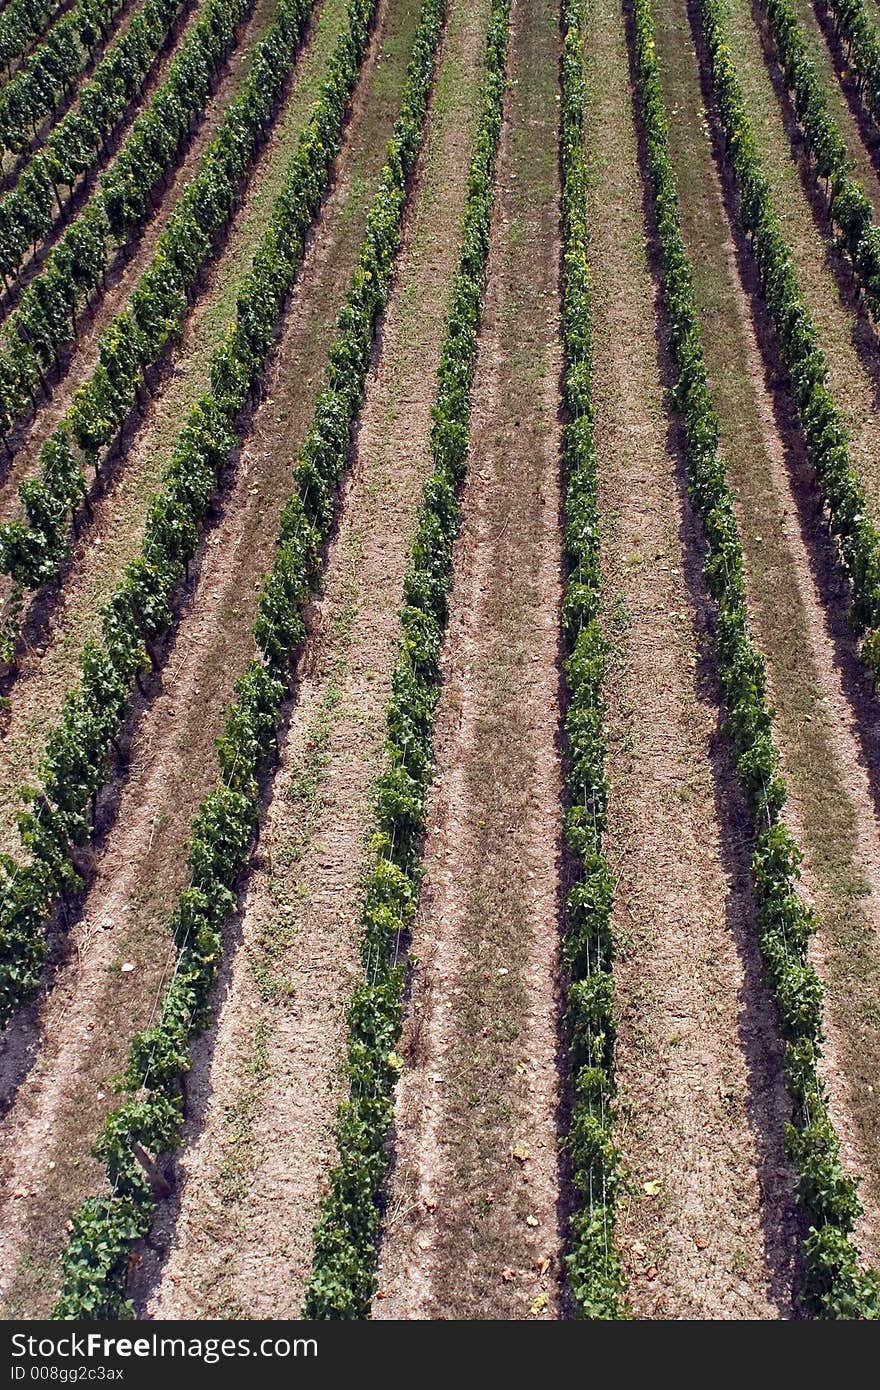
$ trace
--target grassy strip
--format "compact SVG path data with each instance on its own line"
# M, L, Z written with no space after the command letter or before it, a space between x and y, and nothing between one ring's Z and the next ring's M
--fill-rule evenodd
M381 1197L387 1171L386 1143L393 1115L394 1088L403 1062L394 1050L400 1032L405 967L396 957L414 916L419 883L425 800L433 771L433 719L439 692L439 663L460 508L457 493L466 472L470 432L471 393L491 219L495 162L503 106L510 0L492 0L481 114L469 177L460 262L451 291L448 322L439 366L430 445L435 469L426 484L405 575L400 642L386 717L388 766L378 780L373 807L376 825L361 914L364 981L355 991L348 1011L347 1098L340 1106L336 1123L337 1164L332 1168L315 1231L313 1266L304 1304L304 1315L315 1319L353 1319L367 1316L374 1293Z
M60 900L83 886L72 860L74 847L89 841L88 805L108 779L111 747L124 719L139 672L158 659L152 645L171 626L171 598L197 548L200 524L237 441L234 428L270 349L275 321L303 253L303 238L324 197L366 40L355 23L359 11L351 10L347 27L331 58L327 76L300 139L285 186L277 201L251 271L238 296L235 323L210 361L211 388L194 405L163 474L162 485L149 507L141 550L101 610L101 639L86 646L80 656L81 681L66 696L60 719L51 731L39 772L41 790L29 790L32 808L19 813L20 834L29 862L3 859L0 905L0 1021L36 986L45 950L43 926L46 913Z
M445 0L424 0L398 115L352 279L337 321L338 334L310 433L295 467L294 489L282 515L281 538L274 565L265 581L254 631L258 652L236 684L236 699L219 742L220 780L196 815L190 857L192 876L169 925L179 953L158 1023L135 1036L123 1084L128 1099L108 1117L94 1152L106 1160L111 1195L88 1200L74 1218L72 1235L64 1259L64 1288L54 1316L67 1318L116 1316L127 1310L123 1289L127 1250L148 1229L155 1202L151 1185L137 1157L137 1148L163 1153L179 1143L182 1114L181 1079L190 1066L189 1042L208 1021L210 988L223 950L222 927L236 903L235 884L246 867L259 805L258 773L275 745L275 729L289 674L290 657L304 634L301 609L307 601L334 516L338 482L348 458L351 430L362 401L374 329L387 297L413 165L421 146ZM351 0L351 35L343 39L335 72L347 71L349 88L365 45L371 0ZM286 205L274 229L273 246L285 234L302 235L297 211L291 228ZM242 374L254 371L247 337L239 331L236 341ZM279 267L274 276L276 306L290 282ZM253 288L272 292L255 270ZM296 159L307 168L308 145Z
M109 173L102 177L95 195L49 255L40 275L25 290L17 309L6 321L0 346L0 434L5 442L10 429L29 407L35 411L38 386L50 395L44 373L57 363L62 349L77 339L77 316L102 281L116 245L123 245L145 218L155 186L166 178L189 143L194 119L205 107L220 67L237 43L238 28L253 0L207 0L204 10L172 64L166 78L129 132ZM94 148L88 131L82 133L66 122L56 150L60 173L71 180L94 164ZM34 237L50 229L51 194L45 169L37 172L37 190L25 220ZM0 234L9 238L2 212L14 193L0 206Z
M726 32L726 13L723 0L699 0L715 95L730 159L740 192L739 209L741 223L752 244L766 302L778 336L781 357L787 369L808 452L828 514L839 566L850 587L850 618L861 639L861 655L875 680L880 676L880 534L870 518L866 497L852 466L847 429L841 413L827 385L828 366L815 323L799 285L790 250L784 238L755 136L746 111Z
M725 467L718 453L718 423L709 388L694 295L692 274L681 234L676 181L669 152L668 129L655 48L651 0L634 0L637 82L647 142L649 169L661 249L661 284L677 377L672 400L684 423L691 500L701 520L709 549L703 573L718 607L714 633L716 662L728 712L727 731L731 740L739 782L752 818L755 841L751 866L759 942L767 980L774 993L785 1052L785 1077L793 1108L793 1122L786 1124L786 1148L797 1172L797 1198L806 1213L810 1228L804 1243L805 1293L810 1310L824 1318L880 1318L880 1281L874 1272L861 1270L850 1236L861 1209L855 1182L846 1176L840 1161L840 1143L828 1113L826 1093L818 1069L823 1033L823 990L806 953L815 922L797 891L801 853L782 818L786 789L773 736L773 716L767 695L766 664L751 635L741 546Z
M94 57L96 49L103 45L122 12L124 0L79 0L76 8L54 25L27 63L0 92L0 159L7 151L20 152L26 147L37 128L38 122L55 109L60 97L70 93L74 80Z
M566 1261L568 1285L578 1318L616 1319L628 1316L623 1272L613 1240L620 1157L613 1140L614 942L611 927L614 881L602 848L607 821L606 740L602 692L607 648L599 624L601 589L597 464L591 394L591 279L587 256L583 49L585 0L565 0L563 7L562 128L564 404L563 463L565 478L565 556L567 572L563 610L568 704L565 723L567 792L566 839L581 873L566 901L563 959L570 976L566 1022L574 1096L568 1140L572 1181L579 1200L570 1220Z
M216 238L231 221L261 145L277 113L279 100L292 70L313 0L279 0L272 24L257 47L246 81L229 107L193 181L185 189L128 304L106 327L98 342L98 362L89 380L75 392L69 410L41 448L38 477L26 479L19 490L27 521L15 520L0 526L0 567L18 585L35 589L55 578L72 545L71 519L87 499L86 468L98 471L101 454L112 444L133 409L142 409L141 384L179 330L189 304L199 296L201 274L216 252Z
M99 150L107 154L107 141L152 70L157 54L164 47L177 16L190 0L146 0L123 35L111 47L80 94L76 106L54 128L43 150L33 156L12 190L0 202L0 273L5 281L18 274L29 248L38 244L54 227L56 198L62 212L58 189L65 185L71 187L78 176L94 169Z
M829 108L828 94L809 52L806 35L790 0L762 0L780 64L808 150L814 158L817 178L825 181L830 219L840 233L858 283L875 320L880 321L880 229L874 220L873 207L860 182L851 173L852 164L845 140Z

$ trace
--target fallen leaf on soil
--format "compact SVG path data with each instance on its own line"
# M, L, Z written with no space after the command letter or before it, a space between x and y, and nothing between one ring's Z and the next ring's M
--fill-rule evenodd
M430 1247L430 1240L426 1239L423 1239L418 1242L419 1249L423 1251L427 1251Z
M542 1276L548 1273L550 1266L550 1261L549 1257L542 1257L537 1263L538 1273Z
M549 1302L549 1298L547 1292L543 1292L536 1297L531 1306L530 1311L533 1316L537 1316L544 1312L547 1307Z
M695 1238L695 1245L698 1250L705 1250L708 1246L708 1241L705 1237L699 1236Z
M660 1193L662 1186L662 1180L658 1179L644 1181L643 1189L646 1194L650 1196L655 1196Z
M634 1256L639 1259L643 1259L647 1253L645 1245L639 1241L634 1241L631 1246L631 1249Z
M14 1198L26 1198L28 1195L27 1190L20 1188L14 1190L13 1195Z
M512 1151L513 1158L522 1163L528 1160L530 1156L529 1150L524 1145L517 1145Z
M516 1272L509 1267L505 1267L502 1271L502 1278L504 1282L512 1282L516 1277Z
M659 1272L657 1266L651 1265L646 1272L646 1277L652 1282L657 1276Z
M537 1227L539 1223L538 1219L533 1215L531 1214L526 1217L526 1224L531 1227Z

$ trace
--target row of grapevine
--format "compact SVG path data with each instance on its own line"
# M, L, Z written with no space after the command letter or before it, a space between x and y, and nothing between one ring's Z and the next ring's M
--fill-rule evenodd
M215 239L230 222L254 158L274 115L281 92L291 70L312 0L280 0L274 22L258 46L246 80L228 109L194 179L185 190L157 244L155 253L132 293L128 306L107 325L98 342L98 362L89 380L75 392L69 410L41 448L38 476L27 479L19 489L26 520L13 520L0 526L0 567L17 584L34 588L54 578L71 545L73 515L87 496L86 467L98 472L100 453L111 445L133 408L142 408L141 389L148 369L158 363L167 344L177 334L190 301L198 295L200 274L215 252Z
M315 1230L313 1265L303 1310L306 1318L351 1319L366 1317L374 1294L381 1197L387 1170L387 1143L401 1061L394 1050L400 1033L405 966L397 960L397 946L408 932L416 909L426 794L433 774L433 722L440 684L439 663L460 507L457 495L468 463L472 386L492 211L495 161L503 107L510 0L492 0L481 113L469 178L460 263L453 284L438 376L430 444L434 470L427 481L412 540L404 586L400 641L386 718L386 769L376 783L373 806L375 826L361 912L363 980L348 1006L347 1099L341 1104L336 1121L337 1163L333 1166Z
M78 177L94 169L100 151L107 151L107 143L153 67L158 52L163 48L171 25L188 0L146 0L123 35L112 46L81 93L75 109L68 113L53 130L46 147L31 160L12 191L0 203L0 272L5 282L19 273L28 252L53 230L56 204L61 212L60 190L65 186L71 189Z
M851 173L852 165L844 138L828 108L828 96L816 67L809 55L805 34L790 0L762 0L796 114L810 154L814 157L817 177L827 181L830 217L840 232L854 271L875 320L880 321L880 227L875 223L873 208L860 183Z
M0 66L9 70L14 61L26 54L33 42L41 36L55 17L65 6L65 0L12 0L0 16Z
M190 1037L207 1024L210 990L223 950L223 926L236 901L235 887L246 866L259 803L257 774L270 755L294 652L304 633L301 610L308 599L336 508L339 480L348 459L351 428L360 408L376 322L386 302L393 262L398 248L410 174L421 145L445 0L424 0L401 103L351 283L337 321L337 334L309 438L294 468L294 488L283 512L276 559L264 582L254 633L258 652L236 684L236 699L219 742L220 780L196 815L190 855L191 880L171 918L171 933L179 952L158 1023L135 1036L125 1076L125 1101L107 1119L95 1150L106 1162L111 1195L88 1200L76 1215L64 1263L64 1288L55 1316L66 1318L116 1316L128 1310L124 1296L125 1257L131 1242L150 1227L154 1195L133 1150L136 1143L157 1154L179 1143L182 1106L180 1082L190 1065ZM350 30L341 41L322 100L334 104L325 117L319 110L296 159L291 187L279 203L260 266L255 265L246 302L224 360L224 381L216 409L231 388L241 405L270 348L274 323L292 278L293 263L285 253L289 244L299 247L308 220L306 210L288 196L313 182L312 159L326 168L335 149L346 98L351 91L366 42L372 0L350 0ZM320 131L333 129L334 144L325 145ZM257 341L245 325L260 328Z
M739 782L753 822L754 844L751 866L759 943L767 979L775 998L785 1057L785 1078L792 1104L792 1123L786 1123L786 1148L797 1174L797 1197L810 1223L803 1250L806 1301L813 1313L826 1318L880 1318L880 1282L874 1272L861 1270L850 1237L860 1206L855 1183L845 1175L840 1159L840 1143L828 1113L826 1092L818 1070L823 1034L823 990L808 956L808 942L816 923L797 890L801 854L782 817L787 791L774 741L765 662L751 635L741 548L732 497L718 449L718 423L708 383L690 266L680 230L677 188L669 151L667 123L655 49L651 0L634 0L637 83L647 143L649 176L660 243L661 285L676 376L672 400L684 423L690 497L702 523L708 548L704 574L717 608L713 632L716 662L728 712L727 723ZM743 127L737 149L748 142ZM719 59L726 50L714 43Z
M178 162L191 136L194 118L205 108L218 70L237 42L237 28L253 0L210 0L146 110L139 116L121 148L112 168L101 180L97 193L49 256L42 272L23 294L18 309L7 321L0 349L0 436L3 440L28 407L36 410L36 392L41 385L48 396L44 374L57 362L62 349L76 338L76 317L102 282L115 245L122 245L146 215L156 186ZM86 165L90 157L87 144L81 152ZM73 161L76 157L72 144L67 153Z
M75 80L93 58L97 48L103 46L123 9L126 0L79 0L76 8L54 25L43 42L24 66L0 91L0 159L8 152L21 153L36 133L39 122L54 111L60 99L70 94Z
M280 212L269 228L258 262L262 274L251 276L239 296L236 323L211 364L212 391L195 405L148 512L141 553L102 609L102 642L86 646L81 657L82 682L67 695L59 723L51 730L39 772L42 790L28 792L35 805L19 814L20 835L28 863L5 860L0 901L0 1020L36 985L44 952L43 919L54 903L82 885L71 858L72 848L88 840L88 804L107 780L109 752L127 709L132 683L149 662L148 650L170 623L170 598L198 544L198 526L235 439L232 427L267 348L265 314L281 271L292 274L298 259L298 242L272 250L286 223ZM221 151L245 169L257 131L266 123L272 102L289 67L308 12L308 0L281 0L272 25L259 47L240 97L228 109ZM322 195L337 137L331 122L337 97L311 120L301 157L315 161L307 182L298 163L286 195L298 218L315 213ZM188 217L181 225L184 250L194 255L200 243L192 227L208 224L215 208L231 208L231 191L212 175L207 181L208 202L193 201L202 191L197 178L187 192ZM70 469L64 480L72 490L81 475L65 436L50 438L59 473ZM132 340L121 333L113 340L120 355Z
M602 847L607 821L606 741L602 690L607 649L600 627L601 584L597 465L592 408L591 278L587 255L587 230L583 59L585 0L563 0L562 126L564 422L562 458L565 488L565 582L563 618L567 696L565 769L567 794L566 839L580 872L566 899L563 961L569 978L565 1018L573 1096L568 1141L571 1181L577 1199L568 1228L567 1282L578 1318L615 1319L627 1316L623 1275L614 1241L616 1197L622 1170L613 1135L614 1057L614 940L611 928L614 880Z
M845 46L846 61L855 78L860 98L875 122L880 124L880 29L870 0L821 0L824 10L833 23L836 35Z
M850 586L852 622L861 639L862 657L876 678L880 672L880 534L870 516L864 491L853 470L845 421L828 388L828 367L815 323L800 288L790 252L783 235L726 36L723 0L699 0L715 95L728 151L739 189L739 216L755 257L766 302L779 339L781 356L789 374L798 414L837 545L838 562Z

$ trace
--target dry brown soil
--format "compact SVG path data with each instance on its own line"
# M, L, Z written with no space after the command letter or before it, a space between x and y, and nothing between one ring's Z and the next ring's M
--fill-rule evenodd
M51 1304L65 1217L83 1194L98 1189L100 1171L87 1150L112 1099L108 1083L124 1061L132 1030L149 1018L169 963L172 948L164 924L186 877L185 844L192 815L217 776L213 740L221 730L234 679L253 651L251 628L260 576L269 566L281 508L288 492L292 456L305 434L332 335L333 322L362 232L370 190L375 183L396 109L415 24L416 0L397 0L382 8L356 98L333 193L319 224L291 301L270 376L269 386L210 534L166 662L162 687L137 724L116 818L98 855L95 876L48 998L18 1021L6 1049L7 1071L16 1057L25 1073L2 1123L0 1188L0 1281L5 1287L7 1316L45 1311ZM326 60L344 11L340 3L335 24L318 36Z
M561 805L562 776L558 748L560 563L558 223L558 12L552 0L513 0L509 90L499 154L486 303L475 379L470 469L464 493L436 736L436 780L429 799L424 887L412 942L413 982L396 1113L396 1158L373 1315L384 1318L519 1318L559 1316L562 1230L560 1209L557 1046Z

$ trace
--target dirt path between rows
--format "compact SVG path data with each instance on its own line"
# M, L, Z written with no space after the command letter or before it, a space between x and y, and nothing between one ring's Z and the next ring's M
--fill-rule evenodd
M558 18L554 0L513 1L509 88L499 154L486 301L475 380L470 465L443 658L443 685L436 730L436 780L429 797L422 897L412 940L413 986L403 1044L406 1065L397 1096L394 1171L373 1315L383 1318L515 1318L558 1315L561 1242L558 1157L557 992L562 775L556 742L559 713L560 500L558 403L559 372Z
M47 733L57 719L66 692L78 676L77 657L84 643L99 632L99 609L119 581L128 562L139 552L146 515L171 449L192 405L209 384L209 360L234 312L239 284L248 270L272 204L281 189L292 149L322 80L332 45L344 15L344 0L326 0L296 65L287 100L252 171L247 195L233 221L222 255L209 267L204 290L186 322L179 347L139 429L129 434L106 491L94 508L94 519L77 543L57 603L48 600L48 617L39 645L28 651L12 687L4 737L0 746L0 846L15 853L17 836L14 821L20 783L34 780ZM278 0L258 0L248 37L255 41L270 22ZM238 83L246 74L247 56L239 53ZM227 106L234 91L223 87L223 100Z
M43 1314L52 1302L64 1220L81 1196L99 1187L101 1170L86 1154L111 1098L108 1083L124 1061L131 1033L149 1017L171 955L164 922L186 878L185 844L194 810L215 781L214 739L221 730L234 679L253 651L251 631L259 579L270 563L281 508L288 493L292 455L304 437L332 335L333 323L362 233L367 208L396 111L417 17L417 0L396 0L382 9L348 127L336 184L309 250L287 313L265 400L256 415L237 470L210 533L165 666L163 684L136 727L116 820L97 859L96 874L47 1000L20 1018L7 1042L5 1064L27 1072L0 1127L0 1280L7 1289L6 1316Z
M876 930L880 915L880 830L876 815L876 779L880 763L880 714L857 675L858 665L800 433L794 405L778 374L775 343L760 300L754 267L741 238L733 238L715 158L721 158L720 134L715 130L714 150L701 99L699 68L686 16L663 6L658 17L658 46L667 98L679 114L670 138L680 184L683 231L695 270L695 287L723 445L739 518L755 635L767 661L776 728L791 796L785 815L806 854L805 889L822 917L817 964L829 991L829 1039L825 1069L832 1096L832 1111L850 1171L868 1176L869 1211L858 1232L859 1243L876 1261L878 1249L877 1178L880 1167L880 1129L872 1089L880 1061L876 1000L880 995L880 957Z
M603 535L604 620L611 652L607 681L610 797L606 851L617 883L613 919L616 940L618 1133L630 1184L619 1201L618 1233L636 1315L652 1319L773 1318L792 1316L791 1176L780 1150L786 1110L772 1007L760 983L748 873L748 826L722 736L708 649L707 619L696 526L682 494L682 463L662 405L667 363L658 356L657 289L646 261L643 189L628 81L628 53L623 23L614 0L599 0L589 32L587 151L590 168L590 250L594 280L594 389Z
M172 1245L149 1311L160 1317L211 1317L230 1307L249 1317L297 1317L311 1263L313 1222L333 1149L332 1122L340 1095L346 1007L358 972L358 892L364 865L372 780L383 763L384 709L390 690L408 538L430 463L428 444L432 396L466 190L489 3L456 0L451 9L426 141L395 287L383 329L381 354L371 376L339 530L331 546L321 604L324 619L298 675L297 695L261 836L258 866L248 885L239 929L240 944L231 966L217 1023L198 1050L189 1132L194 1142L185 1155L179 1213L167 1211L163 1242Z

